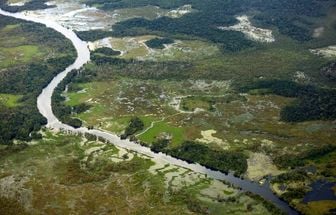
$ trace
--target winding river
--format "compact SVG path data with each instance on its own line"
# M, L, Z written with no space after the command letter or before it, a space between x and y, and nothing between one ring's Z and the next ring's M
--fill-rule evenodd
M198 164L191 164L181 160L162 153L154 153L148 148L127 140L122 140L116 135L103 131L94 129L90 130L84 127L76 129L68 125L61 123L53 113L51 103L51 98L55 89L71 70L75 69L79 69L90 60L90 52L87 43L78 38L78 37L73 31L66 28L55 22L50 20L33 17L24 13L10 13L0 9L0 14L2 15L42 24L59 32L71 41L76 49L78 55L76 61L71 65L54 77L47 87L44 88L42 92L38 97L37 104L40 113L48 120L47 127L53 129L59 129L76 133L89 133L105 139L109 142L119 147L127 149L148 156L154 161L159 161L186 168L198 173L204 174L211 178L225 181L230 183L237 187L240 187L242 190L251 192L258 195L271 202L286 213L295 215L299 214L285 202L279 199L271 190L268 183L265 183L262 187L257 183L235 177L231 174L226 175L218 171L212 170Z

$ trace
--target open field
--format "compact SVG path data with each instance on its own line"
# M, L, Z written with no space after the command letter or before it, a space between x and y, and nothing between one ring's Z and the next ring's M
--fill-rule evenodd
M16 95L6 94L0 94L0 103L8 107L15 107L19 105L20 105L18 100L23 96Z
M20 25L8 25L0 29L0 37L2 38L0 42L0 69L12 66L16 66L29 63L35 60L41 60L45 56L49 48L40 46L29 41L29 36L25 37L20 30Z

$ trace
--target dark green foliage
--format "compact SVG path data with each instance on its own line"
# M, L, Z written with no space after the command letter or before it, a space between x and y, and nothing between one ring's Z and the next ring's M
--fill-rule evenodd
M167 153L173 156L184 160L188 162L196 162L209 168L220 171L226 173L230 171L234 171L238 175L245 173L247 169L247 163L246 159L247 159L246 155L240 152L226 151L219 151L212 149L205 145L190 141L185 141L180 147L172 149L167 151Z
M79 38L85 41L96 41L94 40L105 38L111 36L111 32L110 31L96 30L93 30L89 31L75 31L75 32Z
M187 4L191 4L194 12L177 19L162 17L152 21L140 18L136 18L119 23L113 27L113 32L104 32L100 31L90 32L81 32L82 38L94 40L108 36L130 36L148 34L157 34L163 36L177 37L184 35L201 38L217 43L226 51L238 51L258 45L246 39L243 34L239 32L225 31L218 30L217 27L222 26L228 26L234 24L236 21L234 17L238 14L247 13L251 11L258 11L254 18L257 25L266 26L272 28L276 27L280 33L288 36L295 40L302 41L306 41L312 39L311 34L314 27L312 23L307 21L307 17L316 17L324 15L332 5L328 0L323 2L316 0L254 0L250 1L246 0L235 1L225 0L186 0L166 1L144 0L137 1L123 0L106 1L102 0L88 0L87 3L91 5L97 4L101 5L101 9L107 10L121 8L131 8L152 5L170 9L178 7Z
M76 118L72 118L68 117L70 118L65 118L63 121L63 123L67 124L75 128L80 128L82 125L82 121Z
M164 151L169 144L169 140L165 139L162 139L158 140L156 142L152 143L151 148L152 151L156 152L160 152Z
M46 124L46 120L38 111L36 105L36 99L42 90L52 79L56 74L63 70L74 61L74 50L70 43L66 40L58 33L49 29L46 29L43 25L35 24L6 17L0 15L0 29L10 24L16 24L20 23L20 27L15 30L17 34L23 34L32 43L41 43L42 41L48 46L58 52L62 52L67 55L60 57L51 58L37 63L31 63L27 65L19 65L4 69L0 73L0 93L5 93L17 95L23 95L19 106L10 108L0 104L0 144L9 144L13 139L30 140L33 138L41 138L36 132L40 129L42 125Z
M94 55L92 57L91 55L91 60L97 64L98 65L108 64L119 65L123 66L124 65L128 62L127 61L123 59L106 56Z
M84 134L84 135L87 140L92 141L96 141L97 140L97 136L87 133Z
M336 81L336 62L331 62L333 63L330 63L321 69L321 75L332 81Z
M116 51L110 48L104 47L96 49L93 53L92 51L92 54L101 54L109 56L116 56L121 54L121 52L120 51Z
M272 179L272 183L284 183L288 181L304 181L305 179L305 175L306 175L304 171L292 171L290 172L284 173L277 176Z
M163 45L170 44L175 43L173 42L175 41L169 38L155 38L150 40L149 40L145 42L148 47L158 49L162 49L166 46Z
M294 19L290 19L286 17L277 17L272 19L271 20L269 16L265 15L260 15L255 17L256 20L260 22L260 24L268 26L276 26L279 30L280 33L288 36L295 40L302 41L307 41L312 39L312 30L310 30L311 26L300 24L302 25L296 24L298 20Z
M103 80L110 79L115 76L120 76L143 79L153 79L157 80L170 79L178 79L178 80L191 78L193 74L193 68L192 64L183 62L175 62L171 61L165 62L140 61L134 60L128 60L110 57L94 55L91 59L96 65L101 66L104 71L98 73L94 70L90 70L89 68L85 68L84 72L80 74L77 81L82 82L86 82L94 79L97 80Z
M307 162L311 160L317 159L322 157L335 151L336 150L336 146L334 145L324 145L326 146L321 146L317 148L314 148L300 155L293 156L283 155L285 156L280 156L275 159L275 163L281 167L284 168L292 167L293 168L298 166L302 166Z
M269 212L274 215L284 215L286 214L282 211L280 209L270 202L264 199L258 195L254 194L250 192L246 192L245 194L260 202L262 202L263 205L268 211Z
M247 39L245 37L242 33L233 31L224 31L217 29L217 27L231 25L237 21L233 18L227 17L220 17L221 23L211 23L211 21L218 22L218 20L209 19L205 14L196 13L188 15L178 19L163 17L152 21L138 18L129 20L116 24L113 29L114 36L121 36L145 34L154 34L157 32L164 32L167 36L172 35L177 35L181 34L188 35L195 37L200 37L219 44L224 50L231 51L239 51L253 46L254 43Z
M130 121L128 126L127 126L123 135L122 136L123 139L128 137L129 136L134 134L139 131L143 130L144 126L144 124L141 119L137 117L133 117Z
M76 70L70 72L62 82L57 87L52 97L52 105L53 111L55 115L60 121L71 126L75 128L78 128L82 126L82 121L76 118L72 118L71 115L72 113L77 111L78 113L82 111L86 111L90 106L86 104L81 104L73 108L69 106L65 105L64 100L65 102L65 99L62 95L62 94L66 88L67 85L73 81L78 73Z
M295 199L301 199L306 195L306 191L300 188L296 189L292 188L289 188L285 193L281 195L281 199L282 197L285 201L290 202Z
M91 107L92 106L86 103L82 103L73 107L73 112L77 114L83 113L84 112L90 109Z
M313 24L306 21L305 17L316 17L324 15L326 13L326 9L320 1L316 0L262 0L258 1L256 0L252 2L253 7L262 12L254 17L254 18L259 24L269 26L274 26L278 28L280 33L288 36L295 40L302 41L306 41L312 39L311 35L312 35Z
M296 101L281 110L281 120L288 122L300 122L310 120L331 120L336 119L336 90L332 89L328 89L318 88L311 85L304 85L296 83L291 81L281 80L267 80L263 81L259 81L247 87L241 88L241 90L246 92L253 89L267 89L267 92L283 96L290 97L295 97L298 99Z

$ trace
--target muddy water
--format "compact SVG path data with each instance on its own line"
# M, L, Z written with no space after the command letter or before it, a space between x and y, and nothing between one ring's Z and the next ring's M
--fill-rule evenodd
M155 161L159 161L186 168L198 173L205 174L211 178L225 181L231 183L245 191L249 191L253 193L261 196L274 204L288 214L297 214L297 212L291 208L290 208L288 204L281 200L275 195L271 191L268 184L261 186L257 183L235 177L231 174L227 175L217 171L214 171L198 164L191 164L181 160L177 159L165 154L152 152L149 148L140 145L134 142L127 140L122 140L116 135L103 131L94 129L90 130L86 128L80 128L76 129L60 122L53 113L51 103L51 98L55 89L71 70L80 68L90 60L90 54L87 43L79 39L73 31L68 29L53 21L41 18L31 17L23 13L10 13L0 9L0 14L3 15L34 22L43 24L61 33L72 42L77 51L78 56L75 62L57 75L54 78L47 87L43 89L37 100L38 108L40 112L48 121L47 127L53 129L58 129L78 133L89 133L102 138L119 147L134 151L147 156Z

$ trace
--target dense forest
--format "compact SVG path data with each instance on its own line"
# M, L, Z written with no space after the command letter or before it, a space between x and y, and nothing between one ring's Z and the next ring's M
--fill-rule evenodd
M174 40L173 40L169 38L155 38L150 40L149 40L145 42L148 47L158 49L162 49L166 46L163 45L166 45L174 43Z
M0 28L10 24L19 24L21 25L15 30L17 34L28 36L31 44L39 44L42 40L45 45L57 52L64 54L61 56L53 55L38 63L33 62L26 64L22 64L2 69L0 73L0 93L12 94L17 95L23 95L19 102L21 104L16 107L8 107L0 103L0 144L9 144L14 139L29 140L33 138L38 138L37 132L46 121L39 113L36 106L36 99L42 90L52 79L56 75L74 61L75 55L75 51L70 42L64 39L62 35L41 25L17 20L8 17L0 16Z
M217 150L212 149L206 145L191 141L186 141L180 146L176 148L171 149L165 148L165 144L168 144L162 140L163 142L154 143L154 147L153 145L151 150L162 151L174 157L176 157L192 163L198 163L212 169L220 171L226 173L232 171L238 176L245 173L247 169L247 156L241 152ZM157 145L160 144L160 147Z

